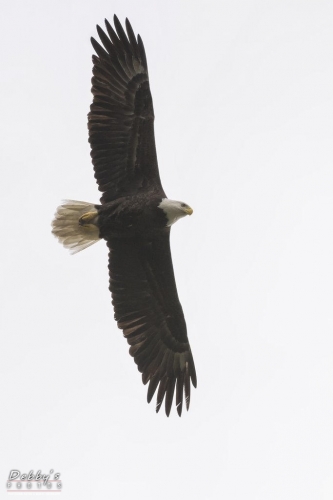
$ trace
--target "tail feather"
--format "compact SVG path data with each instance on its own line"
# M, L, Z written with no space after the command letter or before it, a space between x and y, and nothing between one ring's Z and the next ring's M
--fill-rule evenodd
M79 252L100 240L98 226L96 226L98 214L97 210L94 204L79 201L69 200L64 200L63 204L58 207L56 211L55 216L52 222L52 233L58 238L59 242L73 254ZM91 224L79 223L80 218L88 212L93 215L96 212L96 217Z

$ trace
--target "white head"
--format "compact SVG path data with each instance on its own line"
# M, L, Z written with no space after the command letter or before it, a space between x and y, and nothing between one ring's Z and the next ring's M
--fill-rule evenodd
M171 226L173 224L179 219L187 215L191 215L193 212L192 208L185 203L178 201L168 199L164 197L158 207L162 209L166 215L168 220L167 226Z

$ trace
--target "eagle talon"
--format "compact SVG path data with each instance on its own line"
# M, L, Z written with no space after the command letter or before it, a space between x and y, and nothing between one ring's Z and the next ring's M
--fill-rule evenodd
M81 216L78 221L80 226L84 226L88 225L93 224L95 223L96 215L97 217L97 212L87 212Z

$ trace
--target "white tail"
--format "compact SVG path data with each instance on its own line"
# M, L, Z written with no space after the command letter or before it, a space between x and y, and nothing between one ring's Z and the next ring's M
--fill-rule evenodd
M54 219L52 222L52 233L58 238L59 242L73 254L81 251L91 245L100 240L99 235L99 230L96 224L98 214L97 210L93 204L79 201L65 200L63 204L57 208ZM80 221L81 217L86 214L88 215Z

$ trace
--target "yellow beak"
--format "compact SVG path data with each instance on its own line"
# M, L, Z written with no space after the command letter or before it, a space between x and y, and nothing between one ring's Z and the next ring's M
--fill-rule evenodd
M190 207L186 208L185 207L185 211L187 215L192 215L193 213L193 209Z

